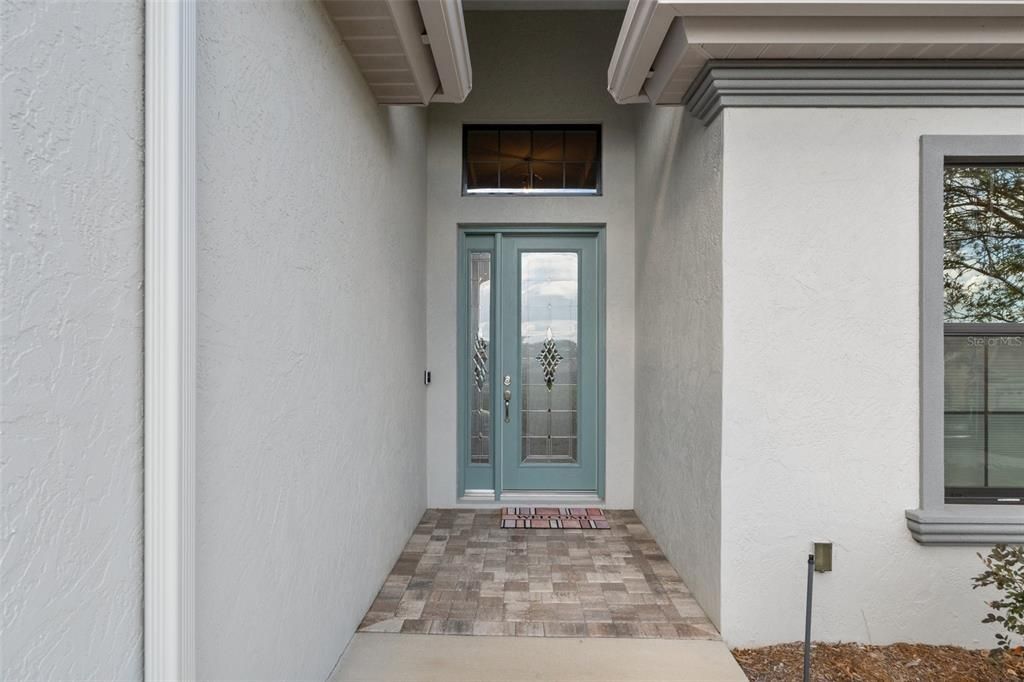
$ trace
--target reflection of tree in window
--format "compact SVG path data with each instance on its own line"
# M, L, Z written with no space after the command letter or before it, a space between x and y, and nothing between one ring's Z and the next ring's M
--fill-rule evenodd
M1024 322L1024 166L947 166L945 173L945 240L944 263L945 316L948 322Z
M471 391L470 442L470 460L472 464L489 464L491 455L490 358L490 298L491 252L470 252L470 311L468 348L472 382L475 390Z
M523 462L538 463L575 463L577 459L577 410L579 370L579 254L575 252L544 252L526 251L520 255L521 292L520 297L522 403L523 432L521 445Z
M944 415L944 473L947 501L1024 502L1024 297L1024 166L948 165L944 177L944 297L945 304Z

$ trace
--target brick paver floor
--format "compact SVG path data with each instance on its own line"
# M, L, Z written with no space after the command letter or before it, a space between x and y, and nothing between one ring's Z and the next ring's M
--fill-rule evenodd
M363 632L396 632L430 634L699 639L719 639L718 633L634 511L609 511L610 530L507 530L499 528L500 510L427 510L359 628Z

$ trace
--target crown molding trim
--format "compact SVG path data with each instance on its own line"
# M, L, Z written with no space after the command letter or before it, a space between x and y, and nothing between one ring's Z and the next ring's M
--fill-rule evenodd
M733 107L1024 107L1024 61L892 61L758 60L740 61L718 60L708 61L681 101L690 112L708 125L724 108Z
M706 61L728 57L739 59L760 58L766 50L777 56L824 59L862 58L873 58L906 56L925 59L1020 59L1024 45L1020 38L1024 17L1024 4L1016 0L862 0L855 2L800 0L630 0L608 70L608 89L617 103L652 102L658 104L676 104Z

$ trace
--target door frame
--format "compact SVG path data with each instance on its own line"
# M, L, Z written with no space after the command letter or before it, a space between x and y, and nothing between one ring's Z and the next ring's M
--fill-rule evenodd
M457 295L456 348L457 380L456 384L457 450L456 500L471 499L476 502L489 500L500 501L502 497L502 454L499 440L495 441L491 463L492 473L492 489L467 489L466 474L469 464L469 444L464 435L468 427L468 413L462 404L469 378L468 345L468 265L464 257L467 237L476 236L500 237L505 236L587 236L595 238L597 249L597 376L596 399L597 410L596 439L596 496L603 500L605 495L606 367L606 225L602 223L458 223L456 283ZM548 499L576 496L592 491L514 491L508 494L518 497L536 495ZM492 273L492 281L501 274L496 268ZM492 339L501 332L492 326ZM496 317L492 309L492 320Z

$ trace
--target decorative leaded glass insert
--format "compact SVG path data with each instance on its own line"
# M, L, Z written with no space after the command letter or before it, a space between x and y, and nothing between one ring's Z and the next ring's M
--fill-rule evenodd
M489 465L491 461L491 392L489 348L491 340L490 322L491 284L491 252L472 252L470 256L469 319L468 331L470 336L468 345L470 356L469 360L472 371L470 379L473 384L470 391L470 463Z
M579 254L575 252L522 252L520 262L520 289L522 415L521 459L525 464L576 463L578 458L577 407L578 394L579 332L578 324L579 302Z
M946 493L948 502L1024 499L1024 165L950 165L945 170L944 189L945 416L944 439Z
M548 337L544 342L541 352L534 358L540 362L544 377L545 383L549 391L552 390L558 365L563 357L558 351L550 326L547 332Z
M474 343L474 350L472 359L474 380L478 392L482 392L487 385L488 369L488 342L478 334Z

